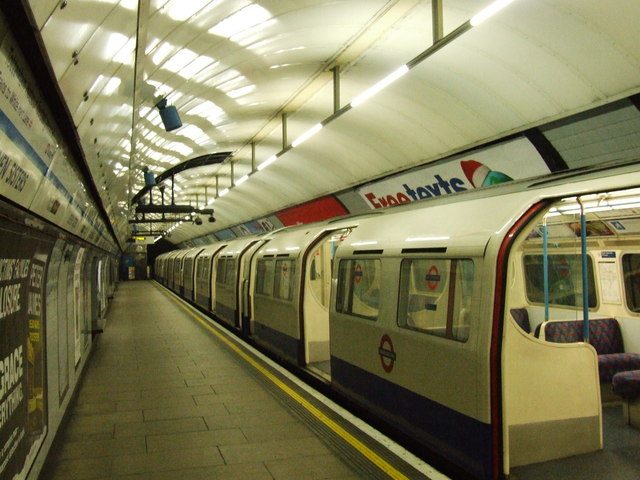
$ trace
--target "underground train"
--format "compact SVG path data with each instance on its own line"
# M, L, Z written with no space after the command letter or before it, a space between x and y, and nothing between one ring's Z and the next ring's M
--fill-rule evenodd
M313 372L341 396L392 425L426 449L477 479L501 479L528 465L603 450L603 430L609 428L603 417L603 406L621 401L610 389L616 372L640 370L640 315L640 172L636 164L520 181L323 222L286 228L259 236L247 236L200 247L171 251L155 259L155 278L165 286L214 315L216 319L293 366ZM603 323L617 339L619 352L602 352L596 344L600 333L589 326ZM602 361L608 353L623 359L614 371L603 372ZM555 327L581 333L573 341L556 337Z

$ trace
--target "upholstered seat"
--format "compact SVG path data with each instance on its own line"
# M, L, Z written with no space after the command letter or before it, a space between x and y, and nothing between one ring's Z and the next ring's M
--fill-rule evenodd
M589 342L596 350L598 354L598 362L600 382L610 382L616 373L626 371L640 369L640 353L624 353L623 339L617 319L611 318L589 320ZM556 321L544 323L545 340L558 343L569 343L583 341L583 321Z
M618 395L625 398L632 398L640 395L640 369L629 371L621 372L614 375L612 381L612 390Z

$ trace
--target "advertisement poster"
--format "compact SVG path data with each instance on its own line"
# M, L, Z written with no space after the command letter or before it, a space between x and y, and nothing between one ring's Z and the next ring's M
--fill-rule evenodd
M544 174L550 171L540 154L526 138L522 137L456 156L432 166L427 166L368 185L356 191L372 209L381 208L450 194Z
M47 415L46 408L44 330L44 282L50 245L31 237L25 229L0 222L0 234L3 240L3 249L0 255L0 365L0 462L0 478L12 478L28 467L28 459L34 455L46 433Z

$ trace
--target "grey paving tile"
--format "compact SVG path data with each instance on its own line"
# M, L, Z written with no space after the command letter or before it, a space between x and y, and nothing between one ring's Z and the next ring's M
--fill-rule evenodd
M43 472L47 480L80 480L95 479L109 476L112 470L112 457L105 457L101 458L86 458L65 460L57 462L54 466L53 472Z
M216 393L217 397L225 402L232 403L238 403L253 402L257 403L275 401L281 405L280 401L277 401L273 394L264 389L250 389L252 390L240 391L235 391L220 393ZM200 397L195 397L197 401Z
M280 410L286 408L280 402L271 397L269 398L265 398L258 401L253 400L249 401L232 401L224 403L230 413L264 412L267 412L275 410Z
M159 388L152 390L144 390L143 395L170 396L188 396L205 395L213 393L213 388L209 385L205 385L187 386L186 383L183 387Z
M299 458L294 461L289 459L268 461L264 464L276 480L317 480L347 478L358 478L349 466L334 455L316 455Z
M282 423L275 425L269 425L268 428L261 426L241 427L242 431L250 443L255 443L273 440L281 440L302 438L309 437L315 437L315 433L308 427L299 421L292 420L290 423Z
M174 407L152 408L144 410L144 420L146 421L181 418L198 416L219 415L228 414L229 412L223 403L210 405L198 406L194 404L189 407Z
M75 405L74 412L77 415L89 415L100 414L115 413L117 410L117 401L107 401L92 403L79 403Z
M101 414L85 414L81 415L74 412L71 417L70 422L73 424L78 423L79 425L102 424L112 424L142 421L143 419L142 408L135 411L129 411Z
M117 402L117 411L123 411L155 408L172 407L189 407L195 405L192 395L182 396L174 396L158 395L151 392L147 395L145 395L138 401L129 401Z
M233 465L225 465L193 469L186 469L179 472L160 472L154 473L153 480L175 480L178 478L186 478L192 480L273 480L273 477L264 464L260 463L249 463Z
M264 390L264 386L255 380L245 377L238 378L234 378L224 382L217 381L211 384L211 387L216 394L236 393L241 392L243 393L257 390L260 391Z
M89 388L83 388L77 399L77 404L98 403L104 402L105 396L104 391L93 391ZM140 390L126 390L124 391L112 391L108 392L108 397L110 401L135 401L140 399Z
M141 474L127 475L114 475L106 477L102 477L94 480L154 480L156 474L140 473Z
M115 425L115 429L113 433L113 438L153 435L183 432L190 432L204 430L209 430L203 417L199 417L193 417L165 420L159 420L155 421L126 423Z
M118 475L128 475L147 472L161 472L178 471L184 469L189 469L208 466L223 465L224 462L217 447L199 447L197 448L161 452L152 454L141 454L113 457L113 464L112 473ZM180 474L175 478L181 478Z
M279 440L260 443L254 443L243 445L236 445L220 446L220 452L221 452L226 464L231 464L261 461L265 462L278 459L297 458L306 456L325 455L330 453L325 446L318 438L310 438L287 440Z
M153 453L166 451L187 450L192 448L196 445L201 445L209 447L213 446L228 445L246 444L248 441L240 429L225 429L223 430L204 431L156 435L151 435L146 437L147 445L147 451Z
M74 459L106 457L134 453L142 453L146 451L146 443L144 438L140 437L130 437L132 438L93 440L87 440L87 439L65 443L61 449L59 454L59 458L64 459Z
M250 412L238 414L212 415L205 416L204 419L209 429L214 429L234 427L258 427L262 428L269 427L280 424L288 424L295 419L288 411L282 409L271 411L266 415L262 412Z
M201 371L199 377L185 378L185 382L188 386L207 385L213 385L216 381L219 382L234 378L236 377L232 375L226 376L220 376L216 377L215 381L210 377L206 377Z

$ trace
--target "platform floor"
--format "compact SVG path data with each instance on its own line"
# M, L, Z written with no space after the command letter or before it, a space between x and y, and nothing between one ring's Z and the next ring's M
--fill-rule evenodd
M109 479L132 480L218 479L267 480L351 480L390 477L372 465L371 461L322 425L311 415L300 413L300 402L289 398L241 355L201 324L163 288L150 280L121 283L108 313L107 327L96 345L69 421L41 476L43 480ZM404 478L428 478L404 466Z

